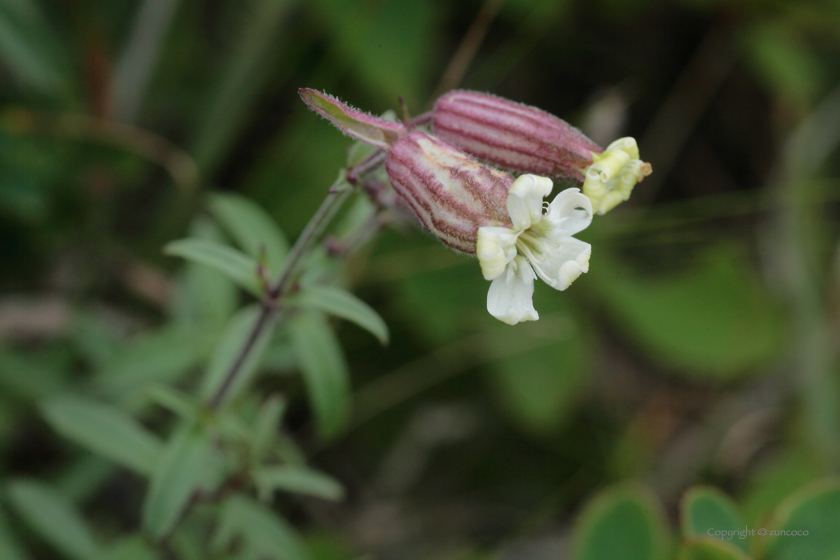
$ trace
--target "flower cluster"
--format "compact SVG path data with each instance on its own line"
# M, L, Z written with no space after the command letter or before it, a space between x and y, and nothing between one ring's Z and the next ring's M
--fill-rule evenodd
M453 91L438 99L431 114L402 124L372 116L352 108L330 96L308 89L298 91L309 106L333 123L345 133L385 151L385 167L390 182L399 197L421 223L451 249L477 256L484 278L491 281L487 302L488 311L495 317L511 325L539 318L531 300L537 276L556 290L565 290L581 273L587 272L591 245L572 237L590 224L594 213L604 214L629 197L635 184L651 173L651 165L640 160L637 144L633 138L621 138L603 149L566 122L542 110L490 95L466 91ZM543 201L553 189L552 178L575 185L560 192L550 203ZM429 133L417 128L431 124Z

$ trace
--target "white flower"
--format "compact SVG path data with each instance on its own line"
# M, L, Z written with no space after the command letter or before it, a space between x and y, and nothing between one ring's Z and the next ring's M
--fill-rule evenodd
M582 273L587 272L591 246L571 236L586 228L592 221L592 206L590 200L576 188L569 188L559 193L549 205L542 200L551 192L553 184L550 179L533 175L522 175L511 185L507 200L507 209L514 227L482 227L478 229L476 252L485 279L492 281L488 294L487 306L490 314L504 322L512 325L522 321L533 321L539 318L532 301L534 279L538 276L556 290L564 290Z

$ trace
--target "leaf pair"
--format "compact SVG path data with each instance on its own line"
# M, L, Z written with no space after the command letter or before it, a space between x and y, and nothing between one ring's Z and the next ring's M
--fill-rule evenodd
M218 242L202 239L189 238L172 242L165 247L164 252L210 267L222 273L240 287L258 298L264 297L264 287L258 275L259 263L264 257L268 280L273 281L279 275L288 252L288 245L282 233L271 218L252 201L236 195L217 195L212 196L210 203L211 210L245 253ZM384 344L388 339L388 330L383 320L366 304L348 292L335 288L320 286L306 286L289 301L299 307L323 311L356 323L373 334Z
M764 527L748 527L734 502L714 487L694 487L686 493L681 503L680 512L683 541L676 555L677 560L749 560L754 557L763 560L836 560L840 555L840 533L836 530L840 515L840 481L830 480L813 483L791 494L778 506L774 515ZM663 560L667 553L667 529L658 503L648 492L638 487L623 485L604 491L587 505L577 522L575 560Z

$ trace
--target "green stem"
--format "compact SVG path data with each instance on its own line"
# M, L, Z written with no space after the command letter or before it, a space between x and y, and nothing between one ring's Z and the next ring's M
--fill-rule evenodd
M291 250L279 278L275 284L271 286L262 302L260 312L242 346L236 356L218 389L210 401L210 408L218 409L223 402L240 371L254 349L264 330L272 324L280 303L290 290L300 264L310 252L316 241L321 235L350 192L342 175L331 188L329 193L311 219Z

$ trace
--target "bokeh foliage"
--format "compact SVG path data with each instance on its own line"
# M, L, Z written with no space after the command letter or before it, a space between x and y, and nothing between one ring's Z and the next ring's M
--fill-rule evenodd
M837 526L840 515L840 393L838 389L837 145L840 140L840 2L723 0L294 1L7 0L0 5L0 427L0 558L100 559L193 558L574 558L832 560L840 555ZM219 408L209 407L259 311L257 263L276 280L294 242L347 161L350 141L304 107L295 91L304 86L324 90L374 113L427 110L440 87L485 90L546 109L574 123L601 144L632 134L655 170L630 200L580 235L594 246L590 271L565 292L536 288L540 322L507 328L485 313L486 286L475 260L452 253L408 223L395 223L367 239L362 228L376 208L355 192L305 265L299 291L287 299L273 331L267 331ZM463 75L445 70L464 55ZM717 535L749 528L768 534Z

